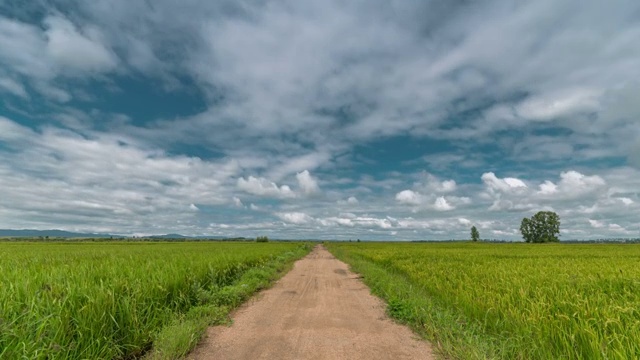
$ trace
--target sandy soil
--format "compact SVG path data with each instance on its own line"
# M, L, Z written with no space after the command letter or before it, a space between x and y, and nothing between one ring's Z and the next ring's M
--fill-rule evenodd
M294 268L271 288L262 292L234 313L232 326L219 326L210 328L204 341L192 353L188 359L394 359L434 359L429 344L420 340L406 327L396 324L385 315L383 302L370 294L369 290L355 274L349 271L348 266L334 257L323 246L317 246L308 256L295 263Z

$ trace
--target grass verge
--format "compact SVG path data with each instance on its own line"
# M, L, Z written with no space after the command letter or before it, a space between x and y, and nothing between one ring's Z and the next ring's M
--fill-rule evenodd
M369 261L355 254L350 253L326 243L327 248L339 259L349 264L352 271L361 275L364 282L371 290L373 294L384 300L387 304L387 313L399 322L408 326L416 333L425 339L431 342L437 355L446 359L494 359L498 353L503 353L495 346L501 342L496 338L482 332L481 327L469 320L459 313L441 305L425 292L410 282L405 275Z
M301 258L310 251L312 245L306 244L293 251L287 252L273 259L260 267L250 269L243 274L238 280L227 286L202 291L199 295L200 305L193 307L185 314L181 314L158 332L153 341L153 348L145 355L144 360L172 360L184 358L199 342L209 326L220 325L230 322L228 316L231 311L246 301L255 293L269 286L289 271L295 261Z

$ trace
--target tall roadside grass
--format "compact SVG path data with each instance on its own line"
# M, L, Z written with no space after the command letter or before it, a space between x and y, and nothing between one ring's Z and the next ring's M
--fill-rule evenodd
M471 359L493 358L501 359L640 359L640 245L589 245L484 244L458 243L386 244L361 243L356 244L328 244L329 249L339 258L351 264L355 271L361 273L372 290L387 301L389 313L412 327L435 344L440 353L448 358Z
M199 335L209 323L223 321L229 309L239 304L252 293L269 282L277 272L308 252L309 247L292 243L137 243L75 244L3 243L0 248L0 359L129 359L143 356L154 345L162 350L153 352L157 358L175 358L197 342ZM182 328L185 334L168 336L165 331L171 327Z

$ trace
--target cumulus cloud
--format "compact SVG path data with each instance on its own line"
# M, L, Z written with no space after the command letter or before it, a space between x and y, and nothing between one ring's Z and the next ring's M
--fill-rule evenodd
M605 227L605 224L601 221L590 219L588 219L588 220L590 224L593 228L601 228Z
M233 203L236 207L244 207L244 205L241 200L241 199L237 197L233 197L232 199Z
M413 205L419 205L423 203L423 200L421 195L411 190L404 190L396 194L395 198L398 202L402 204Z
M35 131L4 118L0 118L0 141L12 149L12 156L6 156L0 164L0 182L14 190L0 198L0 212L6 214L0 220L2 227L49 228L55 226L70 229L94 231L95 218L101 218L101 230L125 233L129 230L161 228L160 232L197 224L198 220L192 217L201 204L211 206L221 206L227 202L229 190L233 189L233 179L239 170L233 161L224 160L214 163L192 157L167 155L162 150L141 148L130 139L94 134L83 136L73 132L50 128L39 131ZM185 207L193 211L185 212Z
M597 175L588 176L573 170L560 173L560 181L556 184L548 180L538 186L540 190L536 193L542 197L552 197L556 199L568 199L588 195L603 189L607 185L604 179Z
M457 188L457 182L451 179L442 181L435 176L429 173L425 173L420 177L424 177L424 181L414 183L414 187L416 191L408 189L397 193L395 196L396 201L401 204L431 209L438 211L448 211L457 208L453 203L460 205L469 203L470 199L466 197L459 197L450 195L444 196L440 195L454 192Z
M298 182L300 188L303 194L310 195L319 192L319 187L316 180L310 174L308 170L304 170L304 171L296 174L296 178Z
M414 187L418 189L423 192L430 193L447 193L454 192L457 188L457 184L455 180L451 179L445 180L441 180L437 177L430 173L421 174L422 181L414 183Z
M351 196L346 199L341 199L336 201L337 204L342 205L347 205L352 207L359 204L360 203L358 199L354 196Z
M435 202L434 205L434 209L438 210L439 211L448 211L454 209L454 207L448 203L446 199L443 197L438 197Z
M414 206L416 210L420 209L424 210L447 211L452 210L461 205L467 205L471 203L471 199L469 197L447 196L437 196L434 194L426 195L410 190L404 190L396 194L395 199L400 204Z
M243 177L238 178L237 183L238 189L254 195L278 198L292 198L296 196L289 186L285 185L280 186L263 178L259 178L250 176L246 179Z
M314 219L308 215L304 213L300 212L290 212L286 213L278 213L276 214L279 218L288 223L295 224L306 224L312 222Z
M539 185L539 189L541 189L537 192L542 195L550 195L556 193L557 193L558 189L557 185L550 181L546 180L545 182Z
M571 227L563 229L565 236L596 238L594 237L606 237L607 232L614 230L607 224L614 223L613 219L626 219L625 225L618 224L621 228L614 231L619 232L618 237L626 234L632 236L637 225L633 219L627 215L630 209L636 209L637 203L634 199L638 194L637 189L633 188L638 181L634 179L624 177L637 172L630 168L625 168L610 173L606 176L584 174L574 170L562 171L559 175L559 180L542 180L536 188L523 187L515 193L498 178L494 180L492 176L485 176L485 190L480 194L482 199L490 201L488 209L500 213L511 212L528 214L542 210L549 210L558 212L564 220L563 224ZM589 224L586 228L581 227L580 223Z
M559 189L569 195L576 195L583 194L587 192L591 192L606 185L606 181L597 175L587 176L576 171L571 170L560 174L560 178Z
M489 172L483 174L481 178L487 187L488 190L492 192L499 192L508 193L519 192L528 188L528 186L521 180L517 178L508 177L504 178L498 178L493 172Z
M622 198L618 198L624 205L629 206L636 203L632 200L632 199L624 197L620 197Z

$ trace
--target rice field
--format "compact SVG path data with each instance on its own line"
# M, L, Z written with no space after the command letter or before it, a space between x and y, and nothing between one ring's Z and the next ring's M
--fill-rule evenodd
M308 252L309 248L301 244L289 243L259 243L183 242L171 243L0 243L0 359L130 359L140 357L155 345L154 341L166 326L175 326L191 312L198 320L212 314L225 314L230 307L236 306L271 279L275 271L283 268ZM196 327L202 331L207 324L199 322ZM199 339L190 334L186 334L192 343Z
M442 355L452 358L545 359L640 359L640 244L543 244L431 243L400 244L396 243L328 243L328 248L339 258L351 264L354 270L361 273L372 290L387 301L389 313L432 341Z

